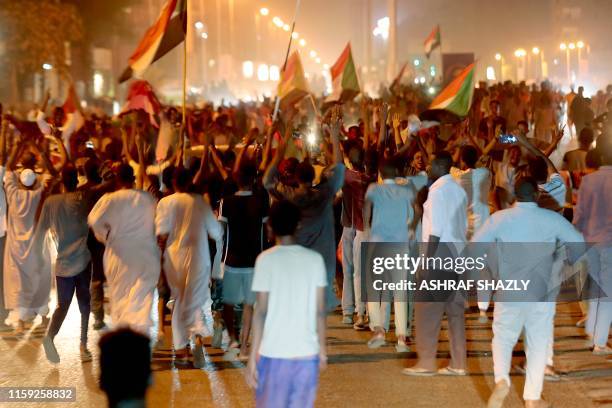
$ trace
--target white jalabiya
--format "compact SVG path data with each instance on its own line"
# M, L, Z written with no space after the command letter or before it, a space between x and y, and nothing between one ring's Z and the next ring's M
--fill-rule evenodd
M156 220L156 231L158 236L169 235L164 256L163 267L172 296L175 300L172 317L172 324L173 342L175 349L184 348L189 342L190 336L198 334L204 335L203 308L210 295L209 284L211 264L208 242L208 236L216 240L222 237L223 231L208 203L199 195L184 193L176 193L160 200L157 207Z
M12 310L9 321L18 319L26 321L34 317L38 314L44 316L48 315L48 306L51 283L50 269L43 263L41 242L36 240L35 227L35 221L37 210L41 201L44 186L38 181L32 190L21 187L17 172L8 172L4 178L6 197L8 208L6 243L4 257L4 274L3 278L5 303L7 309Z
M104 271L109 290L110 314L114 326L128 326L147 334L152 326L151 313L154 293L160 273L160 255L154 228L156 202L148 192L130 189L125 189L106 194L98 201L88 216L88 222L99 241L105 244L104 262Z

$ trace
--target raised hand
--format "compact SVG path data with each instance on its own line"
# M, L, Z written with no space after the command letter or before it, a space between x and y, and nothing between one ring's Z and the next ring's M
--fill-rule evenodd
M330 121L330 131L332 135L337 136L340 134L340 130L342 122L342 108L338 105L334 107L333 106Z
M400 125L401 122L399 112L398 114L397 112L393 114L392 119L392 123L393 129L399 129Z

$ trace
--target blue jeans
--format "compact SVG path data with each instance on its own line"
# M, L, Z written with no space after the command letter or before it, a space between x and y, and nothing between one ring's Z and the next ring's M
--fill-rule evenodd
M313 407L317 392L319 376L319 361L318 356L299 359L285 359L260 356L257 366L258 376L258 386L256 392L256 407L261 408L271 408L288 407L292 408Z
M81 334L80 338L81 344L86 345L90 310L90 298L91 265L89 263L83 271L74 277L62 277L56 276L57 294L57 306L52 316L47 335L52 338L56 336L65 318L72 300L75 290L81 317Z

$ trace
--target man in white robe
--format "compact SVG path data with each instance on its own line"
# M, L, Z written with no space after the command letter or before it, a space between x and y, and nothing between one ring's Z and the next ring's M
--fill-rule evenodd
M16 334L22 334L26 321L31 321L38 315L42 316L44 326L48 323L48 306L51 284L51 275L48 262L44 262L41 243L35 236L36 218L38 209L44 197L45 187L31 168L35 160L25 159L23 154L28 147L38 150L36 146L26 141L14 140L14 145L6 166L8 170L4 176L6 199L8 205L6 243L3 262L4 272L3 280L4 286L4 297L6 309L11 310L7 321L17 324ZM53 175L57 174L45 153L39 151L47 171ZM21 157L25 167L19 174L16 170L16 164ZM0 163L1 173L5 170Z
M186 349L193 334L195 343L194 358L194 367L199 368L204 366L203 345L204 328L203 308L210 296L209 286L211 263L208 244L208 236L216 240L222 237L223 231L210 206L201 195L188 193L192 178L186 169L179 169L175 172L173 182L176 193L161 199L157 207L156 220L156 232L161 246L165 249L163 257L163 268L171 293L171 297L175 300L172 316L173 347L178 354L187 355Z
M119 167L117 178L119 190L106 194L98 201L88 216L88 222L97 239L105 245L104 262L104 271L109 290L110 313L113 326L129 326L136 330L148 335L152 326L151 311L154 293L160 272L160 255L155 236L155 199L147 192L133 189L134 175L132 168L124 164Z

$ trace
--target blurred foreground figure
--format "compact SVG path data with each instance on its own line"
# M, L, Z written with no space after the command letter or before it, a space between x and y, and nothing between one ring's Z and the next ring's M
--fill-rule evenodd
M247 371L247 382L252 388L256 388L256 407L287 407L291 406L310 407L314 406L318 384L319 370L326 368L327 358L325 346L326 319L325 302L325 292L327 284L325 264L321 255L296 243L295 233L300 218L299 209L288 201L282 200L271 206L268 225L275 238L276 245L260 254L256 261L252 288L256 295L256 303L253 321L253 341Z
M526 407L545 407L549 406L541 397L545 372L548 346L553 335L553 323L556 302L531 302L516 300L512 302L496 301L494 313L492 350L496 386L488 402L488 408L500 408L509 391L512 351L522 331L525 331L525 345L527 360L526 377L523 395ZM545 270L547 264L552 268L557 243L563 244L583 242L583 237L564 217L553 211L538 207L538 188L536 180L527 176L517 181L514 189L517 201L513 207L494 213L476 233L471 241L478 242L534 243L537 253L533 255L533 262L525 263L525 257L515 260L516 264L504 265L499 274L507 279L515 279L526 271L536 272ZM542 248L549 248L551 252L547 253ZM536 243L549 243L544 247Z
M127 325L146 334L152 325L151 314L153 295L160 273L160 254L155 235L155 200L149 193L133 189L134 177L132 167L123 163L119 168L117 176L118 190L104 195L97 203L89 214L88 221L97 239L105 245L104 262L104 270L109 290L110 312L113 326Z
M147 336L137 333L127 328L109 332L100 338L99 342L100 354L100 374L99 383L100 387L107 397L109 408L119 408L123 407L136 408L141 408L146 406L145 398L146 392L151 382L151 372L150 361L151 357L150 340Z

